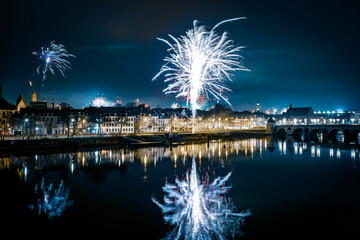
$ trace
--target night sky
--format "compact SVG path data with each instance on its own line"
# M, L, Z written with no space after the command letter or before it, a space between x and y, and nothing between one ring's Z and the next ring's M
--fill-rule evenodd
M355 1L289 1L249 0L159 1L131 0L71 1L1 0L0 5L0 27L1 31L0 46L1 61L0 68L0 79L3 89L3 97L14 104L20 93L29 101L34 88L40 96L41 89L41 76L36 73L38 62L31 53L53 40L66 46L67 50L77 56L70 59L73 69L66 73L65 79L58 71L55 76L48 73L43 94L49 103L52 97L56 103L66 102L79 109L87 105L97 96L102 94L110 101L121 100L124 104L139 98L142 103L149 103L151 107L168 107L176 100L174 95L165 96L162 91L166 87L163 77L154 82L150 81L159 71L167 54L167 45L157 40L156 36L168 39L167 33L177 37L191 28L195 19L210 27L223 20L236 17L246 17L248 19L224 24L219 31L228 31L237 45L246 46L242 53L244 64L251 72L238 72L234 78L235 82L227 84L233 91L227 94L234 110L254 110L257 99L262 104L262 110L287 107L291 102L295 108L312 106L315 110L360 110L360 104L360 30L360 10ZM34 84L32 88L29 84L29 80Z

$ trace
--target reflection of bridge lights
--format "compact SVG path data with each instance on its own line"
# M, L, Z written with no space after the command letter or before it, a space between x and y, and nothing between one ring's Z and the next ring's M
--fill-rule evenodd
M317 150L317 157L320 157L320 147L318 147Z
M280 141L278 142L279 150L280 154L282 154L282 142Z
M302 155L303 153L303 148L300 144L299 151L299 155Z
M286 145L286 141L284 141L283 144L283 154L286 155L286 147L287 149Z
M311 157L315 157L315 146L311 146Z
M356 155L355 156L355 151L354 147L351 151L351 158L354 159L355 159Z
M334 151L333 148L330 148L330 157L331 159L334 155Z
M341 157L341 153L340 149L337 149L337 158L340 158Z

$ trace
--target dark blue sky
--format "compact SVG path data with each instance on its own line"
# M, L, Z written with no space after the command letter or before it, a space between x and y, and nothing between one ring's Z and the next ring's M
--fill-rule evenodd
M242 53L244 64L252 72L238 72L233 83L228 84L233 91L227 94L234 110L253 110L257 100L261 102L262 110L286 107L291 103L295 106L301 107L312 106L315 110L360 109L360 46L360 24L359 7L355 1L288 1L249 0L159 1L108 1L49 1L5 0L0 3L0 24L1 29L0 48L1 59L0 70L0 80L3 87L3 96L13 104L21 92L29 102L33 88L28 85L30 79L36 91L41 93L41 77L36 72L37 62L31 53L52 40L64 44L69 52L74 54L78 57L71 59L73 71L67 72L64 79L58 71L55 76L48 74L43 94L49 102L52 97L56 103L67 102L74 107L83 107L99 94L103 94L109 100L121 99L124 103L138 99L153 106L167 107L176 100L174 95L165 96L162 91L166 86L162 78L154 82L150 81L160 69L168 47L162 42L158 41L156 37L167 38L167 34L179 36L192 27L192 22L196 19L210 27L222 20L242 16L248 19L225 24L221 27L221 31L228 31L235 43L246 47Z

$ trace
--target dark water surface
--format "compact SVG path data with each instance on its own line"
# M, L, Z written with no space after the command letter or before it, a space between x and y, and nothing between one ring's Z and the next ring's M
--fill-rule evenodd
M0 163L0 172L1 240L8 234L12 237L36 237L41 239L57 237L80 237L84 239L92 237L123 239L161 239L173 228L165 224L159 207L152 202L152 196L162 202L164 194L162 188L166 182L174 182L177 177L182 179L191 166L192 157L195 156L201 175L207 174L212 178L225 175L233 170L229 183L233 186L228 194L239 211L251 208L252 216L246 217L241 229L244 234L235 239L360 239L360 154L357 148L293 142L292 139L278 140L270 137L246 139L234 141L214 141L209 143L182 145L171 148L155 147L136 149L105 149L93 151L44 155L20 156L2 156ZM68 191L68 197L51 206L40 194L42 180L46 189L52 184L52 189L48 188L49 200L62 182L62 193ZM38 210L38 198L41 205L49 207L46 213Z

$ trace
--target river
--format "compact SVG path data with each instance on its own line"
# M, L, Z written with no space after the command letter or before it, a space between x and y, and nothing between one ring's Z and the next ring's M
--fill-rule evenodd
M353 146L295 142L290 138L282 140L271 137L249 138L230 141L212 141L208 143L181 145L170 147L155 147L131 149L104 148L91 151L23 156L11 155L3 155L0 160L1 222L0 228L4 230L1 234L15 236L35 236L41 239L52 237L90 237L97 236L119 239L161 239L175 228L164 221L162 210L151 200L155 198L163 204L164 192L162 187L166 184L175 184L175 179L184 179L191 170L193 158L195 159L197 171L202 180L205 176L212 181L218 176L223 177L232 172L225 186L231 186L226 195L236 207L235 212L250 210L252 215L246 217L240 227L242 234L235 235L234 239L307 239L311 238L324 239L360 239L360 151Z

